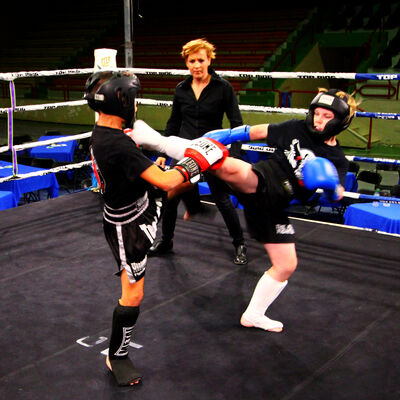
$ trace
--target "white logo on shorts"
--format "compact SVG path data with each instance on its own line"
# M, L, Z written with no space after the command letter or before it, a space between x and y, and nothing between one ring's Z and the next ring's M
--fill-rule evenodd
M279 234L294 234L295 232L293 226L290 224L286 225L278 224L276 226L276 233Z

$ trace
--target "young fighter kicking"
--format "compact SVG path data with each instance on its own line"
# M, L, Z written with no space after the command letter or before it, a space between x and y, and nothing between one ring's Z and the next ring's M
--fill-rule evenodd
M260 328L271 332L281 332L284 326L280 321L272 320L265 315L268 308L286 286L290 277L297 267L297 256L295 246L295 231L285 211L293 198L305 201L311 197L317 188L324 189L331 200L340 200L343 195L345 178L348 167L348 162L335 137L349 126L357 107L355 99L346 93L335 89L321 89L317 96L312 100L306 120L294 119L278 124L265 124L212 131L203 136L212 138L226 145L236 141L265 140L267 144L276 150L268 159L252 165L241 160L227 157L215 172L218 177L226 181L232 188L244 207L244 212L250 235L263 244L272 265L259 279L247 308L243 314L240 321L243 326ZM144 129L142 121L138 121L137 128L130 134L136 142L152 149L168 147L168 138L161 137L155 132L153 136L148 133L149 127Z

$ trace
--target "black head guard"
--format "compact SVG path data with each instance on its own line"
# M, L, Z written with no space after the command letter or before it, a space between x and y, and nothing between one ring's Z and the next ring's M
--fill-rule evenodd
M113 72L97 71L89 77L86 82L84 98L88 101L88 105L95 111L101 111L106 114L119 116L126 121L126 127L132 127L135 116L135 100L137 93L140 88L140 82L136 75L124 75L119 72ZM93 90L102 79L106 79L98 88L93 94Z
M335 89L330 89L326 92L320 92L312 101L309 107L309 110L306 117L306 125L310 133L315 137L323 141L325 141L345 130L351 124L352 116L350 119L350 107L347 102L347 97L343 99L335 94L339 91ZM324 108L332 111L336 117L327 123L323 131L319 131L314 128L314 110L318 107Z

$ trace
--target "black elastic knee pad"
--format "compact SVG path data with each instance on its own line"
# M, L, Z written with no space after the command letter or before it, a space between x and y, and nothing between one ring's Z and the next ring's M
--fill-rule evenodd
M113 312L112 329L109 348L109 359L122 359L128 357L128 348L134 327L140 312L139 307L122 306L118 303Z

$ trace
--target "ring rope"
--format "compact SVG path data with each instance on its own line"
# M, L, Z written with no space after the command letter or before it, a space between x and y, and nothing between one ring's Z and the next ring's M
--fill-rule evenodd
M49 145L56 143L59 143L91 137L92 133L91 131L85 133L46 140L42 141L34 142L13 146L13 148L16 152L30 148ZM376 163L383 163L387 164L400 165L400 160L380 158L372 158L357 156L350 156L346 155L346 158L350 161L354 161ZM258 151L264 153L273 153L275 149L267 146L262 146L255 144L242 144L242 150ZM0 183L1 183L7 180L18 179L23 179L31 176L28 174L23 175L14 175L0 179ZM77 169L87 164L77 163L79 164L69 164L68 169L72 169L75 165ZM10 150L8 146L0 147L0 153ZM55 173L61 171L61 169L56 169Z
M50 145L56 143L63 143L69 141L81 139L91 137L92 133L91 131L89 132L83 133L75 135L65 136L58 138L57 138L46 140L36 142L26 143L20 145L16 145L12 147L17 151L25 150L25 149L37 147ZM8 146L3 146L1 147L0 148L0 153L10 150Z
M46 170L42 170L33 172L26 174L1 178L0 179L0 183L7 182L7 181L16 180L34 177L39 176L46 175L50 173L55 173L63 171L67 171L72 169L79 168L86 166L92 165L92 161L85 161L80 163L65 165ZM368 200L376 202L376 201L395 204L400 204L400 198L389 197L385 196L377 196L345 191L343 193L343 197L355 200ZM324 192L322 189L317 189L316 192L320 194Z
M91 137L92 132L88 132L80 134L68 136L60 138L37 142L28 143L14 146L15 151L20 151L29 148L37 147L55 143L57 143ZM372 158L346 155L346 158L350 161L355 161L377 163L383 163L396 165L400 165L400 160L379 158ZM242 144L241 150L257 151L265 153L273 153L275 149L267 146L262 146L255 144ZM25 174L17 176L11 176L0 179L0 184L6 180L21 179L25 177L40 175L40 173L35 173L35 175ZM90 162L84 163L68 164L68 169L72 169L75 165L78 168L91 164ZM57 167L50 170L53 172L58 172L62 170L61 167ZM8 147L4 146L0 148L0 152L7 151Z
M358 156L346 156L346 158L350 161L366 162L373 163L380 163L387 164L400 165L400 160L394 159L377 158L373 158Z
M43 141L27 143L14 146L15 151L19 151L31 148L59 143L67 141L82 139L91 137L92 133L91 131L82 134L67 136L61 138L51 139ZM346 158L350 161L354 161L400 165L400 160L379 158L372 158L346 155ZM256 151L266 153L273 153L275 149L267 146L262 146L255 144L242 144L241 150L245 150ZM22 179L34 176L45 175L46 171L39 171L39 172L5 177L0 179L0 183L17 179ZM80 162L82 163L68 164L65 169L60 166L47 171L53 172L59 172L68 169L79 168L92 164L90 162ZM0 153L9 150L8 146L0 147Z
M346 158L350 161L366 162L375 163L383 163L387 164L400 165L400 160L395 159L377 158L372 158L360 156L354 156L346 155ZM244 150L256 151L266 153L272 153L276 150L274 148L263 145L255 144L242 144L241 149Z
M60 107L77 106L86 105L88 101L84 100L79 100L75 101L62 102L54 103L42 104L36 105L16 106L14 109L15 112L34 111L47 110L54 109ZM0 114L8 112L9 108L0 108Z
M378 230L374 228L369 228L354 226L349 225L345 225L346 229L360 230L363 231L378 233L378 234L392 236L396 237L400 237L400 234L387 232ZM337 223L324 221L318 221L318 224L336 226L343 226L340 224L338 225ZM309 221L309 219L301 218L292 216L291 219L296 220L305 221Z
M46 170L42 170L20 175L4 177L5 178L0 178L0 183L9 181L29 178L33 177L46 175L50 173L55 173L63 171L67 171L72 169L79 168L92 165L92 161L85 161L83 162L60 166ZM355 200L366 200L377 201L387 203L400 204L400 198L389 197L385 196L377 196L345 191L343 193L343 197ZM321 189L317 189L317 193L321 194L324 191Z
M279 79L339 79L362 80L400 80L400 74L390 73L334 73L328 72L324 73L318 72L281 72L277 71L273 72L249 71L225 71L216 71L221 77L252 78ZM83 69L72 69L60 70L38 71L23 71L11 73L0 73L0 80L12 81L18 78L33 77L56 76L80 74L90 74L94 72L94 68L87 68ZM156 75L164 75L169 76L178 75L183 76L191 74L188 70L172 69L155 69L133 68L108 68L103 71L129 71L137 74Z
M77 106L87 105L87 100L77 100L74 101L51 103L36 105L16 106L13 111L16 112L33 111L48 110L60 107ZM243 111L251 111L269 113L295 114L306 115L309 109L295 108L271 107L247 105L239 105L239 109ZM355 111L355 117L362 117L391 120L400 120L400 113L364 112ZM172 107L172 101L155 100L153 99L137 98L137 103L144 105L151 105L168 107ZM9 112L9 108L0 108L0 114Z
M400 204L400 198L383 196L370 195L361 193L344 191L343 193L343 197L346 198L356 200L369 200L372 202L380 202L387 203ZM316 192L320 194L323 193L323 189L317 189L317 191Z

